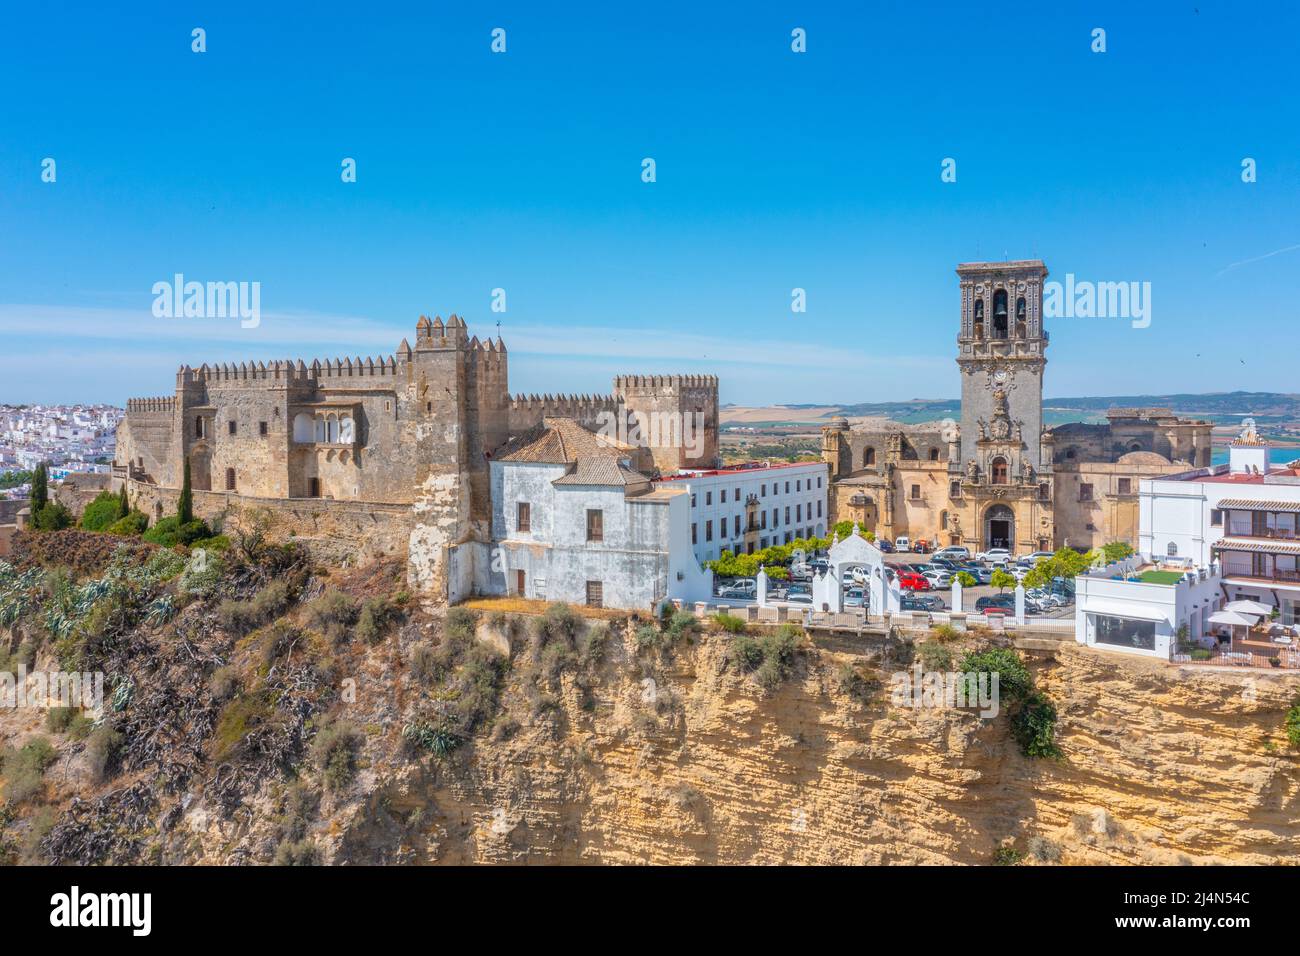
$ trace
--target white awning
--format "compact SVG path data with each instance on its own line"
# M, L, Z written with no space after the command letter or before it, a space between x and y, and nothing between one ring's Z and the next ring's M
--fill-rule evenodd
M1115 617L1149 621L1163 621L1168 619L1166 614L1150 606L1138 604L1132 604L1089 599L1083 608L1086 613L1093 614L1100 614Z

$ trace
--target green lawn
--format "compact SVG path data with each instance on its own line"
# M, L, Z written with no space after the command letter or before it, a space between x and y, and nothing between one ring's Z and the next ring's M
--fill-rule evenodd
M1165 585L1177 584L1183 576L1180 572L1149 570L1144 572L1139 576L1139 580L1144 583L1151 583Z

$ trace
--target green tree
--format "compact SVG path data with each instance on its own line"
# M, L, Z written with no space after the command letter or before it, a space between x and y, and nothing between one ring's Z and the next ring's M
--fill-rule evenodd
M124 481L120 491L118 513L119 518L126 517L130 512L128 496L125 482Z
M1051 580L1046 574L1041 564L1031 569L1024 577L1022 582L1026 589L1033 589L1045 587L1049 584Z
M1105 558L1108 564L1116 562L1132 556L1135 552L1132 546L1123 541L1115 541L1103 545L1101 551Z
M991 586L998 588L1000 593L1011 587L1015 587L1017 583L1015 576L1000 568L993 570L990 581Z
M183 465L183 475L182 486L177 507L178 525L183 526L187 525L193 521L193 509L191 479L191 468L189 458L185 457Z
M48 504L48 472L46 462L38 464L33 474L29 501L33 518Z
M975 587L977 584L975 577L967 571L959 571L954 576L954 580L962 585L963 588Z

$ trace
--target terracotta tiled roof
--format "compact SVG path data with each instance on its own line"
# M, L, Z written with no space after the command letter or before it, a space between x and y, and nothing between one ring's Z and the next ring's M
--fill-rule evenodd
M542 423L508 442L495 457L499 460L551 463L572 463L587 454L605 454L632 453L632 446L588 430L572 419L562 418L545 418Z
M542 424L518 436L502 448L496 459L500 461L562 464L571 466L567 472L552 483L558 485L621 485L630 492L650 488L650 479L626 465L636 448L585 428L573 419L561 418L545 418Z

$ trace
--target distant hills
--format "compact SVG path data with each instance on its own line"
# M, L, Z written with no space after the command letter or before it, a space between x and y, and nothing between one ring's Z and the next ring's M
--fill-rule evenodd
M1262 423L1300 422L1300 394L1237 391L1218 393L1188 393L1087 397L1044 398L1044 416L1048 425L1072 421L1104 421L1106 411L1113 407L1166 407L1180 416L1202 418L1223 425L1238 423L1243 416L1253 416ZM913 399L906 401L863 403L844 405L817 404L773 406L765 409L724 405L721 416L724 423L767 424L822 421L836 415L886 418L903 423L915 423L960 417L960 401L956 399L940 400ZM735 416L729 416L727 409L735 409Z

